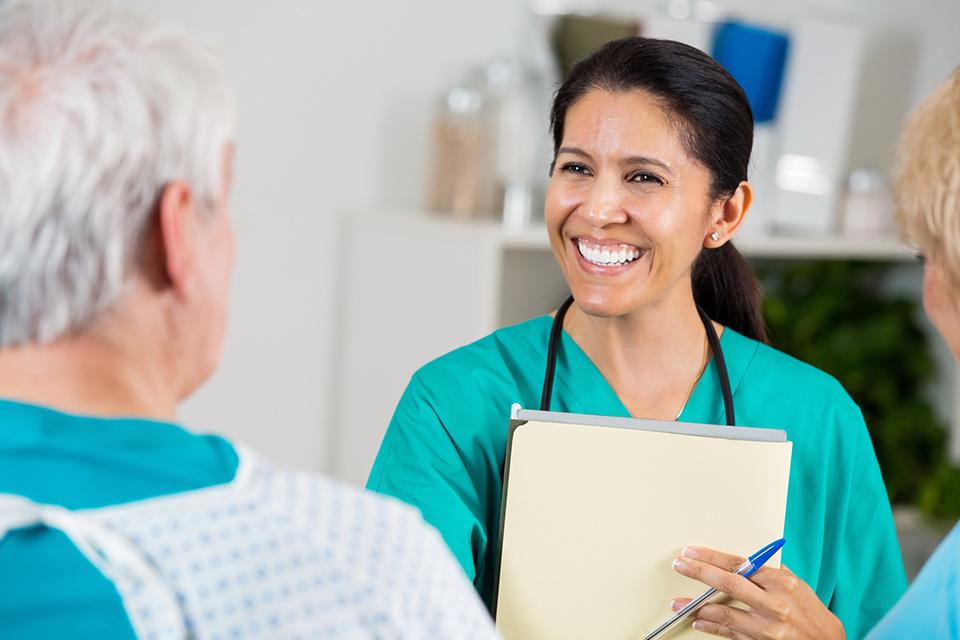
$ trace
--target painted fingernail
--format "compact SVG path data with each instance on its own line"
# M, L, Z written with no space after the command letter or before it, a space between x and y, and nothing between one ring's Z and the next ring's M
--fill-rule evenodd
M700 620L695 620L692 625L694 629L698 630L699 631L706 631L707 626L705 622Z
M688 567L686 563L679 559L675 559L673 562L673 568L677 571L681 572L687 570Z
M673 599L670 604L670 608L674 611L678 611L681 607L678 603L676 599Z
M695 559L699 558L699 552L693 548L687 547L682 550L681 555L688 558Z

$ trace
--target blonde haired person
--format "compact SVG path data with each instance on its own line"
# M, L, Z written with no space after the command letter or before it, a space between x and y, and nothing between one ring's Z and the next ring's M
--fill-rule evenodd
M228 206L233 152L233 103L215 58L179 31L93 1L37 0L4 3L0 18L0 635L5 640L24 638L487 638L495 636L491 620L440 538L413 509L309 474L278 467L218 436L193 434L176 424L176 405L195 390L217 366L226 318L234 248Z
M925 310L956 358L960 359L960 68L919 106L908 122L901 139L895 189L900 227L904 236L918 247L925 259L923 297ZM937 639L960 639L960 525L953 530L927 563L908 591L868 637L872 640L912 638Z

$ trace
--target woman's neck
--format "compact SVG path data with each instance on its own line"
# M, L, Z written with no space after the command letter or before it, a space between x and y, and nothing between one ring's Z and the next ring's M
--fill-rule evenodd
M571 308L565 324L568 333L597 367L630 413L636 417L665 420L674 420L687 400L709 356L706 333L692 296L688 295L654 304L624 316L608 318L587 315L574 304Z

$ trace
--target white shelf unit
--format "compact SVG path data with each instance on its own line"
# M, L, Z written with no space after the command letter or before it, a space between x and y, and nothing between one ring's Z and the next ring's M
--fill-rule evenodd
M500 328L553 310L567 295L567 287L554 261L544 227L510 231L494 222L461 222L435 216L378 212L356 212L343 218L341 245L347 251L341 260L340 293L337 302L340 340L335 364L339 388L334 389L335 433L329 469L345 480L361 485L365 479L397 402L413 372L432 359ZM903 262L914 260L914 253L894 240L857 238L775 238L744 235L736 243L747 256L760 258L881 260ZM953 407L953 416L960 416L960 405ZM373 256L368 260L354 258L356 254Z

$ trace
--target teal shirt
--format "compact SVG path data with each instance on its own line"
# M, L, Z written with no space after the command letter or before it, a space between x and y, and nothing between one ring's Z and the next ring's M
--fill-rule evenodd
M960 525L957 525L930 558L907 592L869 635L868 640L899 640L905 638L922 638L932 640L955 640L960 637Z
M730 377L738 425L784 429L794 444L785 528L784 564L809 584L845 625L848 638L861 638L905 591L906 581L888 499L862 413L837 381L826 374L728 328L720 338ZM427 521L438 529L488 604L491 597L494 559L490 550L498 530L502 473L511 403L538 409L551 319L545 316L502 330L444 356L415 373L397 407L373 467L367 487L418 506ZM615 416L630 415L609 384L577 344L565 332L558 359L552 409L556 411ZM680 418L684 422L724 424L723 402L716 370L711 360Z
M239 461L230 443L218 437L195 435L175 425L138 419L102 419L70 415L36 406L0 400L0 492L25 497L35 502L75 509L104 507L227 483L233 479ZM38 526L11 531L0 542L0 635L4 640L62 638L115 640L135 637L117 590L60 531Z

